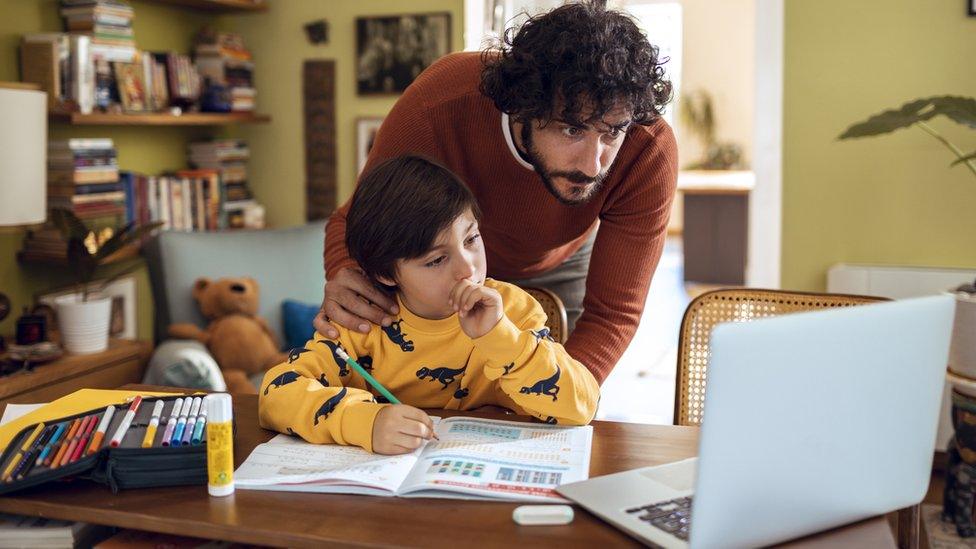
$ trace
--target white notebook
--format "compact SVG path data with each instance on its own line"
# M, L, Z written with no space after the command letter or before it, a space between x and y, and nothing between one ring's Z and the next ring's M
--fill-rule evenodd
M310 444L297 437L280 434L270 441L257 446L234 474L235 485L239 489L361 494L389 496L555 502L566 501L553 490L561 484L588 479L592 437L592 426L573 427L471 418L453 417L446 419L434 418L439 441L432 440L412 453L398 456L380 456L352 446Z

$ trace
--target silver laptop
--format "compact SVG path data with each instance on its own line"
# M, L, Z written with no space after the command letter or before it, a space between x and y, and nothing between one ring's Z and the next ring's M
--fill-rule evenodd
M952 296L936 296L881 304L820 311L717 326L714 332L698 458L594 478L558 487L560 493L647 544L670 547L752 547L780 542L916 504L923 499L929 480L954 311Z

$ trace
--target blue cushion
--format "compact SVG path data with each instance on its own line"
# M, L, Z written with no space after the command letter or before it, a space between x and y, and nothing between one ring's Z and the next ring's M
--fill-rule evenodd
M313 320L320 310L321 304L307 304L292 300L285 300L282 304L282 313L283 329L286 347L288 349L303 347L308 340L312 338L314 333Z

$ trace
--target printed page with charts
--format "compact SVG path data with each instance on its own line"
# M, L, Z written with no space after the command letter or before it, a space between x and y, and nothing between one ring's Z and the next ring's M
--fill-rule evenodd
M358 447L310 444L299 438L281 434L268 442L257 446L234 474L235 485L239 489L361 494L390 496L554 502L567 501L553 491L558 485L588 479L592 437L592 426L572 427L473 418L454 417L446 419L433 418L439 441L432 440L412 453L398 456L384 456L370 453Z

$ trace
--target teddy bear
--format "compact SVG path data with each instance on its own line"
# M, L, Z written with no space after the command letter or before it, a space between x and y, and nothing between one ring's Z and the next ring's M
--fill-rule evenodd
M206 345L222 371L229 393L257 393L256 389L249 379L252 375L265 371L287 359L287 354L281 351L276 337L263 318L257 316L259 297L258 283L253 279L245 277L224 278L214 280L204 277L195 280L192 294L203 315L210 323L206 330L188 322L169 326L168 334L176 338L197 340Z

